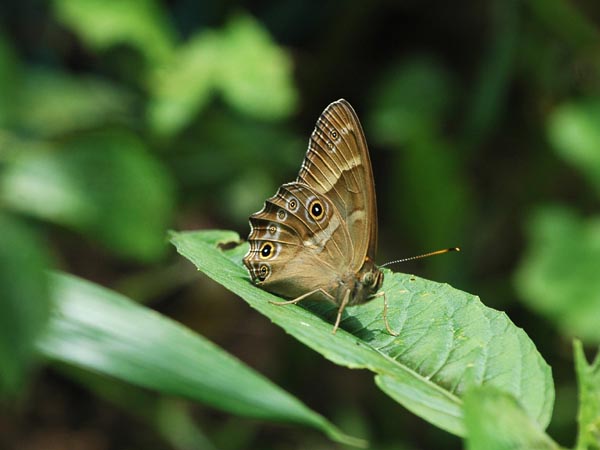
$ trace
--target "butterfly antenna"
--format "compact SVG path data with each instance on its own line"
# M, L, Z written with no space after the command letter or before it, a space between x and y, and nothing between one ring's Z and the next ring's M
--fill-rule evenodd
M386 263L378 267L384 267L392 264L404 262L428 257L456 251L457 252L461 251L459 247L452 247L454 248L449 248L435 251L419 255L392 261Z

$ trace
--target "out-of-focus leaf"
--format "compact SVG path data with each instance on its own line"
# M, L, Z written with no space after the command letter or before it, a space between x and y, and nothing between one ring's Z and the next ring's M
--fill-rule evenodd
M152 97L148 106L148 119L154 130L160 134L172 135L188 124L209 100L213 90L219 63L224 56L220 52L220 44L219 35L215 32L205 32L195 36L187 43L178 48L166 61L154 70L149 81L149 87Z
M594 361L591 365L587 363L582 344L580 340L574 340L574 346L575 364L579 387L579 412L578 416L579 430L576 450L593 450L600 449L600 351L596 356Z
M257 118L276 119L286 117L294 111L297 100L297 94L292 77L292 65L290 59L283 49L277 46L262 25L249 16L240 14L231 19L222 34L221 50L218 79L218 85L225 99L239 111Z
M48 259L40 242L34 234L17 221L5 215L0 215L0 390L0 396L15 395L25 382L25 375L35 356L33 343L44 329L50 310L50 301L45 271L48 266Z
M521 5L518 0L501 0L487 3L491 6L491 14L492 26L485 28L491 30L489 49L485 54L477 82L466 92L471 98L465 122L464 139L464 149L471 154L480 148L480 144L489 132L496 128L495 124L502 111L507 99L506 93L513 70L513 62L519 41L518 26L518 16Z
M548 134L551 142L559 155L578 168L581 172L587 176L588 180L597 190L600 195L600 99L593 99L574 103L564 104L555 110L548 123Z
M554 398L553 383L549 368L523 330L517 328L504 314L486 307L476 297L445 285L386 270L383 288L390 306L388 316L391 326L399 332L397 338L388 334L382 320L382 299L347 308L338 333L332 336L332 323L323 320L319 314L333 321L338 307L326 303L314 304L314 313L295 304L282 307L268 303L279 298L254 286L240 260L249 247L245 243L225 253L217 249L218 242L240 240L234 232L216 231L173 233L172 240L179 252L210 277L241 297L253 307L296 338L335 363L352 368L365 368L374 371L376 384L386 393L411 411L439 427L457 435L464 434L461 396L472 386L492 386L516 395L528 414L544 428L549 422Z
M0 193L6 203L15 209L60 224L72 227L109 246L117 254L142 260L150 260L159 257L165 249L165 234L173 208L174 196L171 178L162 165L152 156L135 136L124 132L108 132L87 135L69 141L56 150L24 152L8 167L0 184Z
M533 213L528 225L528 247L515 278L516 286L528 306L552 320L565 334L579 337L591 342L600 342L600 279L599 275L600 261L600 217L596 216L585 219L580 218L571 210L561 207L544 207Z
M246 15L235 15L223 29L203 32L193 37L154 70L149 81L149 87L152 97L148 110L148 117L152 127L160 134L172 135L187 125L208 101L216 89L234 108L249 116L262 119L277 119L289 115L295 109L297 94L292 77L292 67L290 59L283 49L279 48L260 23Z
M468 391L464 400L464 418L467 432L466 441L466 450L559 450L561 447L545 434L538 424L531 420L525 411L512 396L493 388L483 387Z
M422 136L438 130L443 123L441 119L451 105L453 94L452 84L446 70L435 62L424 58L419 58L395 67L388 71L373 95L375 99L371 115L368 122L373 133L374 139L386 145L394 144L399 145L418 139Z
M421 248L433 248L449 245L461 245L472 213L472 199L463 174L456 158L457 148L434 136L424 134L421 138L403 146L389 164L393 167L394 178L393 185L386 186L397 194L389 198L389 209L399 211L394 217L402 228L419 239ZM440 268L455 263L447 258L439 258L430 262ZM398 210L399 203L403 207Z
M596 26L593 21L588 18L577 5L567 0L529 0L523 4L530 8L545 25L556 33L562 39L577 47L595 43L597 45L600 35Z
M159 62L170 54L174 45L174 32L165 12L156 0L53 0L56 17L70 28L88 45L92 48L102 50L120 44L126 44L135 48L145 55L150 62Z
M216 111L216 108L210 108L202 116L202 120L180 140L176 140L172 145L176 149L177 157L171 159L171 167L183 189L196 194L196 208L211 210L238 223L247 221L249 211L255 211L261 208L264 199L273 195L279 185L295 177L303 156L301 152L305 149L307 137L311 130L307 129L304 136L299 137L284 126L275 126L269 123L242 116L228 109ZM232 180L224 185L222 180Z
M55 274L50 277L55 310L46 332L38 341L38 349L46 357L114 377L127 382L163 393L193 399L232 413L263 419L306 425L322 431L334 440L354 445L365 444L361 440L345 435L323 417L308 408L298 400L207 340L171 320L133 302L117 293L69 275Z
M374 96L375 100L368 122L373 133L371 139L395 150L387 165L392 167L391 172L396 175L390 178L384 190L395 193L386 197L390 200L389 211L399 211L392 218L398 221L397 226L421 238L418 248L433 248L449 245L461 245L461 241L472 211L471 199L458 163L458 149L440 137L444 117L452 103L454 94L453 83L443 67L428 59L420 58L394 68L386 76ZM429 262L436 267L438 273L448 273L450 260L441 258ZM398 204L402 205L401 209L396 208Z
M189 402L176 398L158 395L157 393L108 376L71 365L60 363L55 363L52 368L103 400L108 402L140 420L157 432L175 450L188 450L196 448L211 450L215 449L199 427L194 421Z
M0 128L11 125L14 120L14 110L17 94L20 90L20 84L19 67L16 56L11 46L5 36L0 33Z
M19 126L30 132L44 136L55 136L64 133L83 130L98 126L125 120L131 105L132 99L128 92L106 81L86 76L73 77L63 73L37 68L31 68L26 72L18 105L18 114Z

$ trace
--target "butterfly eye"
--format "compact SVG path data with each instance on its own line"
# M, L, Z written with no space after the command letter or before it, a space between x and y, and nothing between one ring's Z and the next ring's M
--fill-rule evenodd
M324 211L322 203L318 200L314 200L310 205L309 207L309 211L311 216L314 220L319 220L323 217Z
M259 267L258 273L259 271L258 277L260 281L264 281L268 276L270 271L267 265L263 264Z
M259 250L261 259L268 259L272 254L273 247L271 243L267 242L266 242L264 243L263 243Z

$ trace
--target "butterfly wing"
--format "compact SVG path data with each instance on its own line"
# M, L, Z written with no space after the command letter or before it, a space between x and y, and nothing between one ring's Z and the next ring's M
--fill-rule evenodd
M335 206L346 224L350 236L352 257L350 268L357 271L362 267L366 257L374 260L377 244L377 219L375 187L367 144L360 122L353 108L346 100L341 99L330 104L322 113L310 138L308 150L297 179L299 183L304 183L320 194L327 197Z
M319 288L321 288L337 299L340 277L344 270L348 268L352 257L350 236L341 216L334 204L324 196L305 184L297 183L289 183L282 186L274 196L266 200L263 209L250 217L251 231L249 236L250 250L244 258L244 262L256 284L273 293L290 298L294 298Z

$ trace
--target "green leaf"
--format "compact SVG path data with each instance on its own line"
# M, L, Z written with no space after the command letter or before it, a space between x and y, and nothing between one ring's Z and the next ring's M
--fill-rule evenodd
M559 155L581 171L600 195L600 146L600 100L596 98L578 102L565 104L556 109L551 116L548 123L548 133L550 141Z
M397 146L398 153L393 155L389 164L393 164L392 170L398 175L392 187L396 194L388 198L390 211L397 210L396 205L402 203L405 212L410 210L410 214L394 214L393 219L397 226L410 232L419 238L422 248L435 248L442 243L463 241L473 209L473 203L466 176L462 172L462 167L452 155L456 153L456 148L431 133L423 135L420 139L412 141L401 148ZM431 262L439 267L448 267L451 263L450 259L440 258ZM443 222L437 219L444 216ZM427 197L427 203L421 200ZM416 191L420 195L413 195Z
M127 44L138 50L147 57L150 62L159 62L171 53L174 43L174 31L159 3L155 0L53 0L54 8L57 19L73 30L90 48L102 50L121 44Z
M173 233L171 240L181 254L192 261L201 271L241 297L252 306L296 338L335 363L352 368L365 368L375 372L377 386L408 409L441 428L458 435L464 435L461 397L468 388L483 385L496 387L512 394L523 404L526 412L544 428L549 422L554 398L553 383L549 368L525 333L513 325L505 314L483 306L476 297L445 285L386 270L383 288L390 304L389 319L392 327L401 333L398 337L390 336L383 327L381 299L347 308L337 335L331 335L332 323L337 308L324 302L315 304L312 312L297 305L279 306L268 303L278 298L254 286L240 260L248 248L246 243L224 253L215 247L219 242L240 241L236 233L224 231L204 231L200 232Z
M50 277L55 310L46 333L38 340L38 350L48 358L114 377L127 382L163 393L189 398L232 413L258 418L306 425L322 431L334 440L354 445L364 444L363 441L345 435L324 418L308 408L298 400L207 340L179 324L114 292L70 275L55 274Z
M600 318L600 279L597 274L600 263L600 215L584 219L568 208L547 206L533 213L528 223L527 232L529 245L515 276L515 284L520 294L529 307L550 319L568 336L578 336L590 342L600 343L600 329L598 325Z
M521 36L519 32L519 19L520 3L516 0L491 2L489 12L490 22L485 33L490 35L485 40L490 42L482 44L489 48L484 52L477 79L473 84L469 83L469 87L466 94L470 97L464 128L463 148L467 151L473 153L480 148L484 139L492 132L496 131L498 122L509 97L507 93L510 84L514 76L514 62L518 46L523 44L518 40Z
M12 125L15 120L15 103L21 88L20 83L21 76L20 69L15 53L10 43L2 33L0 33L0 128Z
M214 32L204 32L193 37L185 44L177 48L170 58L153 71L149 80L148 86L151 93L151 99L148 105L147 115L152 128L161 135L170 135L179 131L191 121L194 117L206 104L211 96L217 75L219 61L224 57L220 52L220 42L218 34Z
M35 360L34 343L46 324L50 310L50 301L45 271L48 266L48 259L40 242L34 234L19 222L5 215L0 215L0 390L0 396L15 395L23 386L26 372Z
M376 139L384 145L402 145L420 138L424 135L434 133L451 105L454 92L450 77L446 70L436 62L424 57L419 57L402 64L395 66L386 73L373 94L375 101L369 121L370 126Z
M571 2L566 0L530 0L523 5L532 10L538 20L557 35L560 40L569 43L571 47L580 48L584 48L589 45L596 46L600 36L597 27L588 15L584 13L584 10Z
M151 73L148 85L152 97L147 113L150 124L159 134L172 135L188 125L211 98L215 90L219 90L227 101L236 109L247 115L261 119L276 119L288 116L295 108L297 96L293 81L291 60L282 48L277 46L263 26L248 15L237 15L231 19L223 29L203 32L194 36L177 50Z
M464 400L465 422L467 431L466 450L559 450L560 448L549 436L545 434L538 424L531 420L523 409L513 397L503 392L493 388L485 387L468 391Z
M591 365L587 363L582 344L580 340L574 340L574 346L575 364L579 387L579 412L578 417L579 431L576 450L596 450L600 449L600 351L596 356L595 360Z
M132 99L129 93L106 81L97 78L86 76L72 77L62 73L40 68L28 68L23 79L17 106L19 125L28 132L46 137L50 137L71 132L84 130L110 123L122 122L126 119L132 103Z
M8 167L0 184L0 195L6 203L13 208L40 218L71 227L84 233L112 248L117 254L141 260L151 260L160 257L166 249L164 236L169 222L174 200L172 182L166 170L147 150L135 136L124 132L106 132L86 135L68 141L58 149L22 151L17 159Z
M238 110L253 117L265 119L278 119L292 114L297 102L297 94L292 77L292 63L285 51L276 45L264 27L248 15L239 14L231 19L222 33L220 61L217 81L225 99Z

